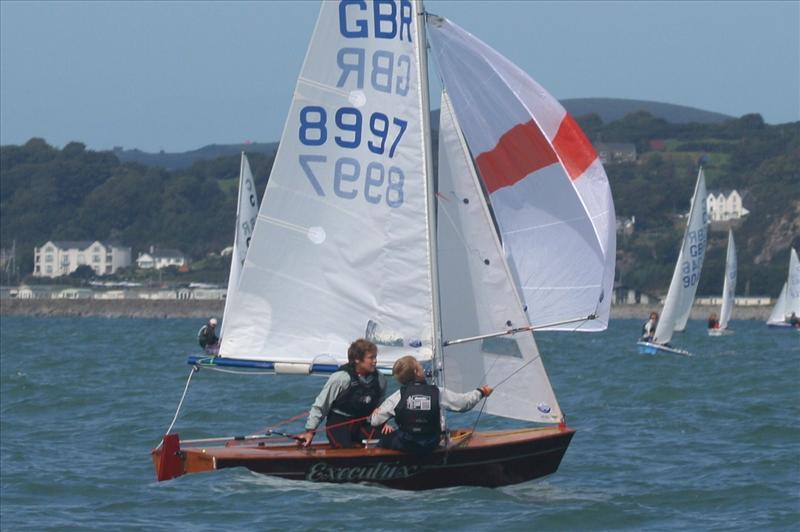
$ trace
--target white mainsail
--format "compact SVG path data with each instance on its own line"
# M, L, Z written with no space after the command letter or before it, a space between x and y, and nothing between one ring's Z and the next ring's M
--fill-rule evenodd
M796 316L800 316L800 263L797 252L792 248L790 252L790 261L787 279L783 286L778 299L767 321L770 324L785 324L787 319L793 312Z
M609 184L597 154L575 121L551 95L517 66L475 37L445 18L428 16L428 32L432 50L445 86L490 200L506 255L531 324L538 327L597 314L596 320L547 327L551 330L602 330L607 328L615 266L615 215Z
M734 239L732 231L729 229L726 257L725 276L722 294L723 299L720 313L719 324L720 329L726 329L731 316L734 304L737 276L737 257Z
M706 202L707 193L704 174L701 167L698 175L690 210L680 252L667 295L663 310L659 318L655 333L654 342L663 344L670 341L674 331L682 331L686 326L694 299L705 255L708 220Z
M785 323L785 311L787 299L787 289L788 283L784 283L776 303L773 308L767 321L770 324L781 324Z
M440 116L438 172L439 182L438 235L441 305L443 333L446 339L471 337L528 325L528 321L499 241L485 197L447 94L443 92ZM492 338L446 347L443 359L445 383L449 389L465 392L485 383L493 385L505 380L485 406L487 413L518 419L541 422L553 422L561 419L561 413L532 334L528 333Z
M236 224L229 277L226 294L226 298L222 324L219 336L224 336L226 323L225 318L229 313L230 308L238 290L240 276L255 225L259 207L255 183L246 154L242 152L241 157L239 187L236 216Z
M425 142L416 4L323 3L298 82L242 273L235 307L231 308L219 355L226 357L289 363L346 362L346 350L352 340L366 335L379 345L378 365L389 368L399 356L413 354L423 361L432 357L433 305Z

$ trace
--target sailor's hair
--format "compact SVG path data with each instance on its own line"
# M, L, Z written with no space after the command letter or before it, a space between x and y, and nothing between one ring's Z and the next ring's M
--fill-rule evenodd
M355 362L363 360L368 353L373 353L377 354L377 346L372 342L362 338L359 338L351 344L348 350L348 364L355 364Z
M419 363L415 357L408 355L398 359L393 366L393 374L396 380L402 385L408 384L414 381L416 377L416 368Z

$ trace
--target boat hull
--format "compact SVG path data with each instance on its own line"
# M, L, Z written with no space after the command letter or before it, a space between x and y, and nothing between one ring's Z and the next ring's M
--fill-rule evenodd
M800 331L800 327L796 327L788 323L780 323L782 322L770 323L768 321L767 325L769 329L788 330L796 330Z
M708 335L712 337L714 337L725 336L734 334L734 331L733 331L729 329L708 329Z
M685 350L654 343L650 342L639 341L637 344L639 354L655 355L662 354L673 354L687 356L691 356L691 353Z
M245 442L230 441L223 447L186 448L178 451L184 474L234 467L243 467L258 473L294 480L339 483L366 482L379 484L392 488L408 490L422 490L458 486L473 486L496 487L524 482L552 474L557 470L575 431L565 427L549 427L485 433L474 433L470 438L467 431L455 432L450 446L422 456L379 448L333 449L327 444L314 445L308 448L301 448L296 445L274 445L267 441ZM161 448L153 451L154 463L158 472L161 458Z

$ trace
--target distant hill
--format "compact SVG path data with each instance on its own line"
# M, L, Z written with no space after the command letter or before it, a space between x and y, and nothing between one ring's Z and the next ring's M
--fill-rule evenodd
M242 151L249 153L259 153L269 156L276 154L278 142L266 143L236 144L225 145L211 144L195 150L177 153L169 153L162 151L158 153L150 153L135 149L127 150L120 148L115 148L113 152L121 162L135 162L146 166L159 167L169 170L174 170L187 168L198 161L206 161L228 156L237 155Z
M707 111L690 107L659 102L610 98L580 98L560 100L570 114L576 117L595 113L607 124L621 119L627 115L639 111L645 111L655 117L663 119L672 124L698 123L707 124L718 124L735 118L719 113Z
M661 118L672 124L699 123L704 124L718 124L734 118L726 115L678 105L657 102L608 98L586 98L582 99L566 99L561 102L570 113L576 117L597 113L605 124L618 120L631 113L645 111L657 118ZM249 153L260 153L272 157L277 151L278 142L238 144L225 145L213 144L194 150L177 153L150 153L135 149L126 150L117 147L113 151L121 162L133 162L153 167L159 167L169 170L185 169L198 161L206 161L238 154L243 150ZM438 124L438 110L432 110L432 123L435 129Z

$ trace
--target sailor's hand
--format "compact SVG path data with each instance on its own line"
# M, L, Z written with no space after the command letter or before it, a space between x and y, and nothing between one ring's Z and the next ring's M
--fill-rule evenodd
M297 436L299 437L298 444L306 447L310 444L314 437L315 433L314 431L307 431Z
M395 431L395 430L396 429L387 423L381 428L381 433L385 435L391 433Z
M489 396L493 393L493 388L489 386L484 384L478 388L481 392L484 398Z

